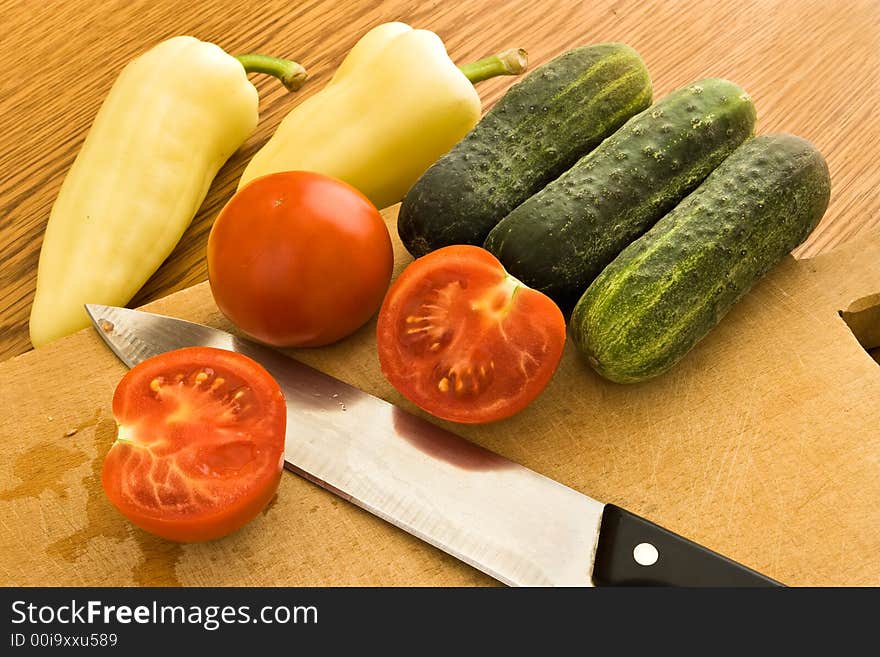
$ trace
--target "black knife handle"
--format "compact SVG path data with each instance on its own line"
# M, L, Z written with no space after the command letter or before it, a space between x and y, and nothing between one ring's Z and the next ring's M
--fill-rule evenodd
M621 508L608 504L604 509L593 572L593 583L598 586L670 586L693 587L759 587L782 586L782 584Z

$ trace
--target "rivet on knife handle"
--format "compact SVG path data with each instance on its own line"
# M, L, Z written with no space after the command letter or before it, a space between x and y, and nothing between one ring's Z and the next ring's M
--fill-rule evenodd
M593 573L593 583L598 586L670 586L693 587L751 587L784 586L778 582L625 510L608 503L604 509Z

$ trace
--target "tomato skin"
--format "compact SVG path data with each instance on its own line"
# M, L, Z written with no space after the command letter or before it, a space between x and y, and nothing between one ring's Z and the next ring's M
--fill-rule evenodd
M333 343L353 333L376 313L390 282L393 268L393 250L387 228L377 208L355 188L339 180L313 172L295 171L272 174L253 180L234 195L218 215L209 235L207 253L208 275L214 299L225 316L249 336L275 347L314 347Z
M104 460L101 482L111 503L134 524L165 539L183 542L212 540L227 535L248 523L267 505L277 491L283 467L287 407L281 389L268 372L251 359L234 352L206 347L196 347L171 351L144 361L127 372L115 389L112 408L118 427L117 438Z
M387 380L402 394L424 410L441 419L470 424L498 421L518 413L540 394L554 374L563 353L566 331L564 316L552 300L508 275L498 260L486 250L475 246L461 245L442 248L412 262L393 283L380 310L377 326L377 347L381 369Z

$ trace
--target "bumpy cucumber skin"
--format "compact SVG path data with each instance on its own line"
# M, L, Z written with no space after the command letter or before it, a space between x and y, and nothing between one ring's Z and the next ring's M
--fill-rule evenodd
M825 212L830 197L830 178L824 158L809 142L791 134L757 136L740 147L708 177L704 183L643 236L631 244L597 277L574 308L570 323L572 338L594 368L604 377L622 384L647 380L668 370L720 321L730 308L767 272L810 234Z
M571 169L514 210L491 231L484 246L498 258L512 275L553 298L562 308L570 309L601 270L632 241L640 236L691 191L738 146L753 134L756 115L752 100L738 85L724 79L706 79L676 90L630 120L592 152L579 160Z
M514 208L561 174L632 116L650 105L652 90L649 74L638 53L625 44L609 43L573 49L534 70L509 90L461 142L429 168L405 196L398 215L398 230L402 243L415 258L452 243L481 245L489 231Z

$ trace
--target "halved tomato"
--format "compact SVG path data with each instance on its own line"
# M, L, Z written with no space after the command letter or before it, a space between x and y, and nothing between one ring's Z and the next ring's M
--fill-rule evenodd
M552 300L507 274L500 262L482 247L461 245L439 249L411 263L391 286L380 311L377 328L377 346L382 371L391 384L420 407L437 417L463 423L482 423L506 418L523 409L544 389L558 366L564 347L566 326L562 313Z
M204 346L171 351L139 363L122 378L115 391L112 408L118 427L117 438L103 464L102 483L109 500L133 523L150 532L175 541L201 541L221 537L245 525L263 509L276 492L282 472L286 422L286 406L282 391L269 373L252 359L234 352Z

